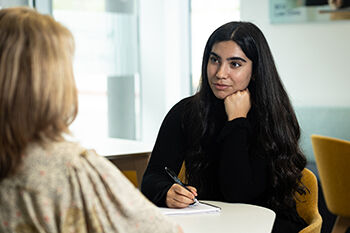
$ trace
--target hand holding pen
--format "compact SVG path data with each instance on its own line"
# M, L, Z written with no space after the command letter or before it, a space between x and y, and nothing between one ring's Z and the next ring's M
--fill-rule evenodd
M165 168L165 169L167 173L175 183L170 188L167 193L166 200L166 205L171 208L183 208L187 207L187 206L198 202L196 198L197 194L197 189L191 186L186 186L183 184L172 170L166 167Z

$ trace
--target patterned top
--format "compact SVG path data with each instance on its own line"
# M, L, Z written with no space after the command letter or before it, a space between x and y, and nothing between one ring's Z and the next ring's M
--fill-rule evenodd
M16 174L0 182L0 232L18 232L25 233L48 232L52 233L59 232L65 233L106 232L141 232L145 233L166 232L182 232L181 228L160 213L156 207L152 204L131 184L113 164L93 151L84 149L74 142L56 142L42 148L37 143L29 146L23 156L23 162Z

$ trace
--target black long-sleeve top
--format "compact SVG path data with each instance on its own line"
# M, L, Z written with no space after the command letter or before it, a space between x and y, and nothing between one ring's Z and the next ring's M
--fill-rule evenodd
M263 159L250 156L248 152L248 140L250 129L249 121L245 118L238 118L229 122L226 116L223 120L223 127L217 133L212 140L207 140L205 149L210 158L211 170L213 179L209 179L212 183L208 184L208 188L204 190L198 190L198 199L209 199L230 202L240 202L256 204L256 199L260 200L262 195L266 189L267 177L267 167L266 163ZM167 115L164 120L161 127L147 168L143 178L142 187L142 192L153 202L159 206L165 206L165 197L168 190L173 183L164 170L166 166L171 168L178 173L185 158L185 152L191 145L187 138L187 131L190 130L190 122L186 122L183 115L192 98L186 98L174 106ZM188 184L195 187L197 184ZM219 114L225 114L225 112L220 112ZM224 111L224 107L219 110Z
M212 137L204 139L204 149L209 161L209 165L207 169L210 176L206 177L206 185L198 188L196 184L188 184L197 188L198 199L251 204L259 205L268 207L267 204L269 177L268 161L266 157L260 156L253 156L250 152L250 142L255 135L251 126L253 123L251 119L243 118L238 118L228 122L223 102L222 102L214 109L215 113L213 119L220 126L215 129ZM188 150L192 145L188 137L189 133L195 123L184 117L184 113L190 108L194 97L190 97L182 100L171 109L165 118L162 124L147 168L143 177L141 189L142 193L157 206L165 206L166 193L173 184L173 182L168 176L163 167L169 167L177 173L179 172ZM295 209L293 215L297 214Z

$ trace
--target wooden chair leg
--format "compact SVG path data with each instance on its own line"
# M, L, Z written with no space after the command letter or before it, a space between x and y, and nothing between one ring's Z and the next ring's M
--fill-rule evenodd
M345 233L346 231L350 226L350 217L344 217L338 216L332 230L332 233Z

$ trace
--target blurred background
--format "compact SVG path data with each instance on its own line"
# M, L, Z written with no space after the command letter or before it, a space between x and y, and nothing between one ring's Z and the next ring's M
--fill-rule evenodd
M350 59L350 21L344 20L329 22L271 23L269 6L272 0L246 0L110 0L0 0L0 6L27 5L37 8L41 12L50 14L71 30L75 38L76 48L74 63L76 81L79 91L79 114L71 129L76 137L84 138L114 137L141 141L152 144L155 140L162 120L171 107L181 99L195 93L199 82L202 56L205 43L212 31L226 22L236 20L250 21L256 24L264 33L270 45L279 72L295 108L302 130L301 145L309 160L314 161L310 139L311 133L316 133L350 140L350 80L348 66ZM283 0L273 0L276 5Z

